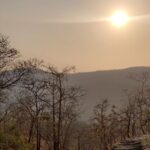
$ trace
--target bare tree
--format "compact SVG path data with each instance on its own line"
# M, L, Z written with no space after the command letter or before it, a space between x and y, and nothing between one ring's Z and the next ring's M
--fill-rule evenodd
M99 138L99 149L103 150L107 150L108 148L107 143L108 145L107 141L107 137L108 123L108 118L107 114L108 108L108 103L107 99L104 99L104 100L95 106L94 111L95 117L94 117L96 130L98 138Z
M47 104L49 109L52 114L53 138L53 150L64 150L68 147L70 131L71 127L73 123L76 119L79 113L78 111L77 113L77 109L79 102L79 100L83 93L81 89L81 88L70 86L67 85L67 81L66 78L68 74L73 68L66 68L61 72L58 71L54 68L50 66L47 67L47 71L48 73L50 78L47 86L48 86L50 97L47 101Z
M9 42L8 37L4 36L1 34L0 35L0 104L3 108L3 109L0 109L4 112L1 116L1 120L0 118L1 122L6 115L8 111L9 106L8 105L6 109L4 109L4 104L5 105L7 105L8 96L8 89L12 87L14 85L18 83L21 79L25 73L26 71L22 68L21 68L17 65L16 64L16 60L19 56L19 52L14 48L11 47Z
M29 114L31 118L30 123L30 127L29 132L28 143L29 141L30 143L33 132L34 126L36 129L36 149L39 150L40 150L41 138L40 127L41 129L40 123L41 115L45 107L44 99L45 99L46 94L45 89L46 85L44 80L43 79L42 77L40 80L40 75L39 72L41 72L40 68L42 65L42 61L38 61L37 59L31 59L33 60L26 61L21 64L22 66L28 70L29 70L28 74L26 74L22 80L22 85L21 83L22 88L26 89L26 91L24 91L24 98L22 99L20 99L20 105L21 103ZM39 77L36 76L38 76L39 74Z

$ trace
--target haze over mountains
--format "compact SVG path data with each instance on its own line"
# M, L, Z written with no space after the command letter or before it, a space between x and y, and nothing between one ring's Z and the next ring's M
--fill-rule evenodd
M97 103L99 101L102 99L108 98L110 104L120 105L126 101L126 98L124 90L131 90L136 88L138 84L134 81L129 78L129 75L134 74L140 74L144 72L150 73L150 67L131 67L133 68L129 68L117 70L97 71L93 72L89 72L72 74L73 75L69 76L69 82L74 85L81 86L84 90L85 88L86 93L83 100L83 108L84 112L82 114L82 118L86 120L87 119L92 115L93 108Z
M93 109L96 104L100 101L107 98L111 106L112 105L120 106L125 103L126 103L127 99L125 92L125 90L136 90L136 89L139 84L133 80L128 77L131 75L139 75L143 73L150 73L150 67L134 67L130 68L114 70L97 71L93 72L86 72L70 74L68 78L68 84L71 85L75 86L79 86L85 91L85 95L82 99L81 113L81 119L85 121L91 118L93 113ZM35 78L39 80L46 77L47 79L47 75L41 70L40 70L32 75L31 74L31 78ZM14 89L11 96L15 96L14 95L14 92L20 92L21 89L17 87L18 88L14 88ZM12 101L12 97L11 98Z

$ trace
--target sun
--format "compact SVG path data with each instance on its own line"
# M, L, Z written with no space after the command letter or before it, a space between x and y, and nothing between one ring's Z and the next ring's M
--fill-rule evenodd
M122 11L117 11L110 17L110 22L111 20L112 24L118 27L120 27L124 25L128 22L129 18L126 12Z

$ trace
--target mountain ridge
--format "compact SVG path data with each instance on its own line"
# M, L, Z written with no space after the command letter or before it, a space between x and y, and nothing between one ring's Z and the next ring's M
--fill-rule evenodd
M138 67L131 67L123 69L108 70L101 71L103 70L98 71L88 72L77 73L71 74L69 76L69 83L72 85L74 85L82 87L84 90L85 88L86 93L83 99L83 107L84 113L82 114L82 118L86 120L92 114L94 106L102 99L103 99L107 98L111 105L114 105L112 104L119 106L126 102L126 97L124 91L125 90L129 90L129 91L136 88L137 87L137 83L129 78L129 75L133 74L134 75L139 75L142 73L146 73L144 72L150 73L150 67L146 67L140 66Z
M107 69L101 70L97 70L93 71L95 70L91 71L87 71L75 72L71 74L81 74L90 73L103 72L116 71L129 70L143 69L150 69L150 66L133 66L131 67L122 68L114 69Z

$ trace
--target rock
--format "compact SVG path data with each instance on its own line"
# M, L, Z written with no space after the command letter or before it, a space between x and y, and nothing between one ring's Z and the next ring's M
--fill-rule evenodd
M140 140L125 140L125 141L120 143L113 146L112 150L144 150L142 144Z

